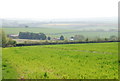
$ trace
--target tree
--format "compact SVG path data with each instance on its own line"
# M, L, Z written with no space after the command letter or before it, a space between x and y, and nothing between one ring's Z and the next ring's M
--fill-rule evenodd
M25 26L25 28L28 28L28 26Z
M103 39L106 41L108 41L108 38Z
M89 40L87 37L85 41L88 42Z
M98 43L100 41L102 41L102 39L98 37L97 39Z
M74 39L74 37L70 37L70 40L73 41Z
M111 35L109 39L113 41L118 39L117 38L115 35L112 35L112 37Z
M51 37L48 37L48 40L51 40Z
M36 33L24 32L20 32L19 34L19 38L22 39L34 39L45 40L46 39L46 35L43 33Z
M11 46L15 46L16 45L16 41L15 41L11 39L6 36L5 32L0 30L0 38L2 38L2 42L1 40L2 45L0 45L0 46L4 47Z
M75 37L72 37L74 36L70 37L72 39Z
M83 35L75 35L74 38L74 40L84 40L85 39Z
M64 40L64 36L62 34L60 37L60 40Z
M1 32L2 36L1 34L2 38L2 47L5 47L8 41L7 37L4 31Z
M120 37L118 37L118 41L120 41Z
M7 46L16 46L16 41L15 41L11 39L9 39L7 43Z
M40 33L41 36L40 37L42 40L46 40L47 37L46 36L44 33Z

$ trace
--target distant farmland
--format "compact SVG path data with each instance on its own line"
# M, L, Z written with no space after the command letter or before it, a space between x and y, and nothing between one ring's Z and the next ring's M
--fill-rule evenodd
M22 28L18 27L20 28L3 28L6 34L19 34L19 32L32 32L36 33L40 32L44 33L48 36L55 37L61 37L59 36L63 35L67 38L68 38L75 35L82 35L86 37L87 39L87 37L90 38L94 38L99 37L103 38L107 37L107 38L111 36L112 35L118 36L118 32L112 31L114 32L110 31L112 32L100 31L95 31L97 32L91 31L82 31L74 29L66 29L52 28L36 28L38 27L34 28Z
M2 67L3 75L3 79L118 79L118 43L91 43L89 44L73 44L59 45L55 45L37 46L33 46L17 47L7 48L3 48L3 53L2 57L3 63Z

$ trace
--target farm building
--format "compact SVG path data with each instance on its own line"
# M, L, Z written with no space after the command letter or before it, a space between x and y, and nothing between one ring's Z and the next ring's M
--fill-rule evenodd
M15 39L16 39L20 36L17 34L9 34L8 37Z

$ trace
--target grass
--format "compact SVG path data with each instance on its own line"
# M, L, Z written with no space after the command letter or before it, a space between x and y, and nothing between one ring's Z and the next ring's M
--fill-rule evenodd
M50 79L118 79L118 43L91 43L87 44L75 44L55 45L51 45L33 46L17 47L3 48L3 78L6 79Z

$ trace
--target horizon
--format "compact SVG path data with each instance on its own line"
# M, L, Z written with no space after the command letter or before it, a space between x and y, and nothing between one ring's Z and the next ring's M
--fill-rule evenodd
M51 19L53 18L49 19L42 19L28 18L0 18L0 20L5 20L18 21L35 21L33 22L37 21L35 22L41 22L45 21L46 23L46 21L50 22L55 21L64 21L62 22L66 21L64 22L69 21L67 22L71 21L70 22L74 21L72 22L77 21L93 21L97 20L101 21L102 19L102 21L110 19L109 21L112 20L113 21L114 20L118 20L118 17L89 17L87 18L70 18L64 19L66 18L61 18Z

